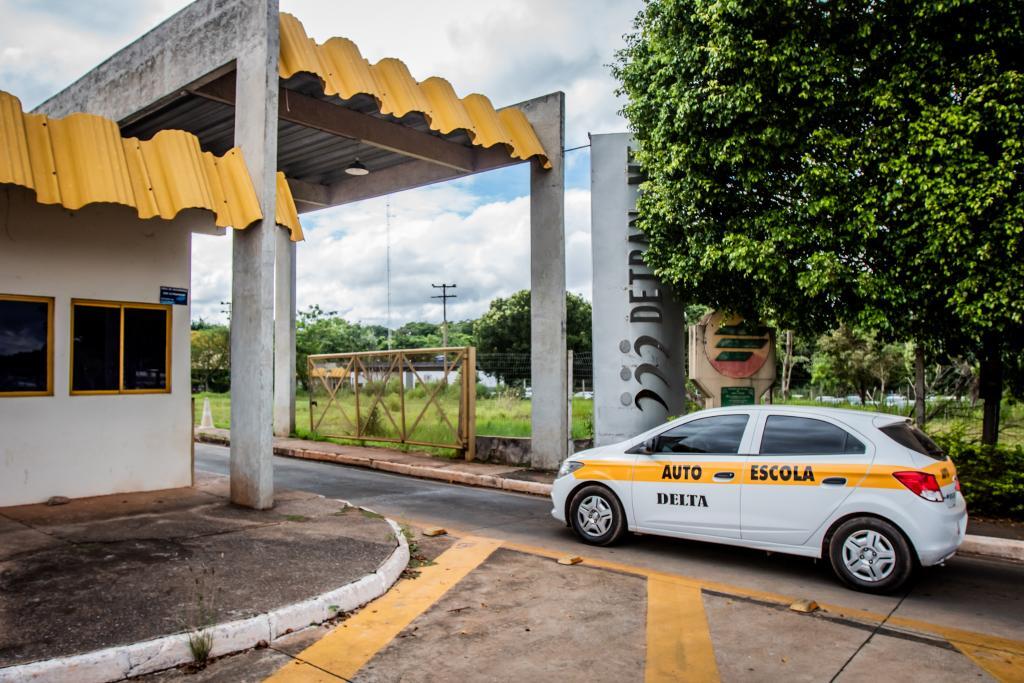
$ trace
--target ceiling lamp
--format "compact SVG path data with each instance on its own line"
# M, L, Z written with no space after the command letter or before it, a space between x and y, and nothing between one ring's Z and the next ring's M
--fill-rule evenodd
M357 158L345 169L345 173L355 176L364 176L369 174L369 169Z

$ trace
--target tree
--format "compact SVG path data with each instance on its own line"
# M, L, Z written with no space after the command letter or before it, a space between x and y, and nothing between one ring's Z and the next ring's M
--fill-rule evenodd
M193 382L201 386L203 391L225 391L230 385L230 337L226 326L207 323L201 320L192 323L191 340L191 358Z
M971 2L861 0L849 3L809 3L792 0L731 0L710 4L687 0L649 0L613 69L629 99L624 109L636 139L636 154L648 177L638 203L639 227L650 239L646 259L660 278L674 285L681 298L773 320L782 328L817 334L843 321L877 329L891 339L913 341L932 353L953 353L949 346L978 349L986 409L984 441L995 442L1002 389L1001 360L1005 353L1020 353L1024 336L1024 297L1015 294L1024 274L1024 144L1024 4L1010 0Z
M296 328L296 369L299 381L308 390L308 366L307 359L309 355L328 353L341 353L382 349L386 344L386 329L380 326L366 327L357 323L351 323L338 316L335 311L324 311L317 304L304 311L298 312Z
M506 298L497 298L492 301L488 310L475 322L473 329L482 370L498 377L500 381L507 384L521 380L527 380L530 376L530 362L511 362L510 354L528 358L531 349L530 336L530 290L521 290ZM591 305L581 296L567 292L566 297L567 325L567 347L575 352L591 352Z
M397 349L437 348L442 346L443 338L441 325L428 322L409 322L395 330L393 336L393 347ZM472 346L474 343L472 330L474 321L460 321L458 322L449 322L449 346L455 347L464 346Z
M849 390L855 391L863 403L867 403L874 389L878 387L880 400L884 400L886 388L900 378L905 367L905 346L880 342L875 333L855 329L844 325L819 338L812 362L812 382L844 393Z

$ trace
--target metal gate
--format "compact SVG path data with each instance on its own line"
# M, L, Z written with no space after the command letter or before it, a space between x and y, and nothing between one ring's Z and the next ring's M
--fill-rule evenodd
M316 436L452 449L471 461L475 456L476 351L474 347L458 347L312 355L308 357L310 415L310 430Z

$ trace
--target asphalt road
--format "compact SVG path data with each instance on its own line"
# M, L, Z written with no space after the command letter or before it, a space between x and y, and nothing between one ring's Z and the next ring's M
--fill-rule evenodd
M551 503L547 498L453 485L335 464L274 457L276 487L304 490L364 506L398 520L444 527L457 534L473 534L634 565L709 581L804 598L851 608L921 620L945 626L1018 639L1024 634L1024 566L972 557L954 557L943 566L923 570L911 588L901 596L874 596L851 591L841 586L822 562L726 546L646 536L632 537L614 548L594 548L577 542L571 531L550 516ZM220 474L228 473L228 448L196 443L197 468Z

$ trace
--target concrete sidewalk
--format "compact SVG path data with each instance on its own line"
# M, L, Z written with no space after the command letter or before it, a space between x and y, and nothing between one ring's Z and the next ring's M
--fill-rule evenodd
M274 451L277 455L302 459L325 461L389 472L421 478L544 496L549 496L555 473L538 471L508 466L445 459L422 453L408 453L382 448L340 445L329 442L274 437ZM1024 563L1024 542L1020 525L997 525L990 522L978 522L972 519L969 523L967 536L960 549L960 553ZM196 441L221 445L230 445L230 430L198 427L195 432Z
M276 455L305 459L333 462L422 478L544 496L549 496L555 473L530 470L519 467L453 460L414 452L407 453L385 448L340 445L330 442L274 437L274 451ZM221 445L230 445L230 430L215 428L197 428L194 435L197 441Z
M408 565L408 546L397 525L374 513L307 492L278 491L274 510L254 511L229 504L227 477L200 473L196 487L72 500L65 504L0 508L0 680L93 681L117 680L191 662L187 632L209 629L213 657L247 648L339 616L383 594Z

